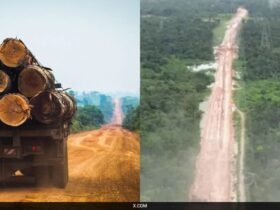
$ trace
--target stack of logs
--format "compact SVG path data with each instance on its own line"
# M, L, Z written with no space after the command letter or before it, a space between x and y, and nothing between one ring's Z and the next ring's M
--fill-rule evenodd
M76 110L76 104L74 99L68 94L65 91L56 89L55 79L51 69L44 67L40 64L22 41L17 39L8 38L4 40L0 47L0 121L7 125L16 127L21 125L30 120L45 124L51 124L57 122L63 122L71 120Z

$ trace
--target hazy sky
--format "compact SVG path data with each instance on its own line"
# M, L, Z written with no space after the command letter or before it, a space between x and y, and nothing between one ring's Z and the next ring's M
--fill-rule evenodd
M17 37L22 39L38 60L44 65L53 68L57 80L62 83L64 88L69 87L76 90L93 90L109 92L123 91L127 92L139 92L140 68L139 50L140 46L139 33L140 24L139 11L139 0L51 0L47 1L25 0L0 0L1 5L0 22L0 37L1 41L8 37Z

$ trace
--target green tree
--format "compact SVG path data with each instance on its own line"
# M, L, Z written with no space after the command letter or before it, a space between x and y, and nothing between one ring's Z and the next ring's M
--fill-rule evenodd
M140 108L139 106L135 108L131 106L127 108L127 113L123 122L123 127L128 129L132 131L139 131L140 127Z
M91 129L98 128L103 124L104 124L104 118L102 113L96 106L92 105L88 105L83 107L78 107L77 113L76 114L73 120L72 125L71 131L74 132L78 132L83 130L87 130Z

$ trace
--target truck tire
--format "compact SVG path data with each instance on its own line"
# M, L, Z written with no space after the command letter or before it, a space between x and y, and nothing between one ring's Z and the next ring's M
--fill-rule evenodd
M68 182L68 156L66 140L65 139L63 143L64 145L64 154L61 163L59 163L56 165L52 167L52 180L54 185L59 188L65 188Z
M41 186L45 187L43 186L48 186L49 184L49 180L50 182L49 177L50 179L49 172L49 166L37 166L39 167L35 167L35 174L36 182L37 186L41 187Z

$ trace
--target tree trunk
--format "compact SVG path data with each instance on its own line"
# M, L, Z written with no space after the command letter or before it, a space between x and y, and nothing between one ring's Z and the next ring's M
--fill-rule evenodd
M30 116L30 107L27 98L20 94L6 94L0 101L0 120L4 123L8 125L16 127L24 123Z
M7 92L11 87L11 81L9 77L5 72L0 70L0 94Z
M55 88L54 85L54 80L55 80L53 75L50 71L38 66L34 65L29 65L31 66L28 66L20 72L18 80L18 88L21 93L27 97L32 97L42 91L51 90Z
M75 109L75 104L70 96L69 96L62 92L48 91L44 91L46 92L41 92L32 98L30 102L33 107L31 112L32 116L33 117L38 121L45 124L49 124L60 121L70 120L73 116L75 112L76 108Z

